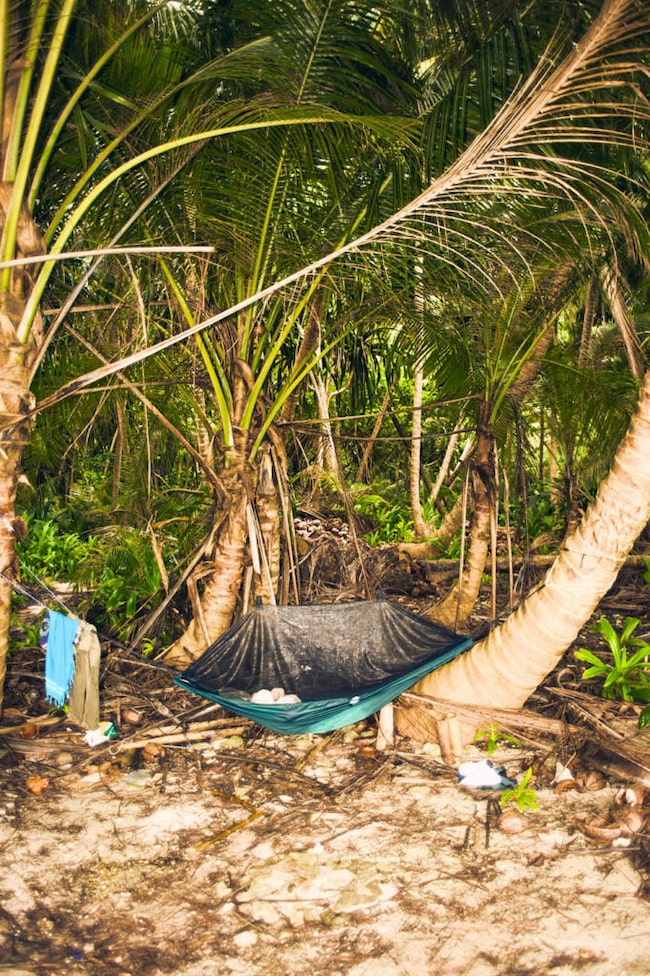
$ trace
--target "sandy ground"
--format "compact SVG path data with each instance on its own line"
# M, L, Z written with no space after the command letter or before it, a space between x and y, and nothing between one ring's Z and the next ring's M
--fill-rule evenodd
M500 809L494 795L461 789L455 770L443 765L433 747L399 739L393 752L376 754L371 729L295 738L258 734L245 740L228 729L205 741L148 752L85 747L78 732L61 726L31 742L9 739L0 750L0 973L129 976L244 974L250 976L516 976L523 975L647 976L650 971L650 845L647 830L599 844L576 827L597 817L610 824L626 784L609 780L596 790L556 792L548 780L556 757L503 747L495 757L515 777L534 764L537 804L524 821L497 826ZM32 792L35 775L49 781L40 796ZM486 754L471 746L464 759L479 762Z

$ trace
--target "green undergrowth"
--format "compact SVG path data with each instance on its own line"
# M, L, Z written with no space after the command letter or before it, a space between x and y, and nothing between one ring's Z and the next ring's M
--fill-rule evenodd
M597 680L602 682L601 691L603 698L621 700L627 702L650 702L650 643L635 634L641 622L639 618L626 617L619 633L605 616L601 616L595 628L607 645L608 652L604 658L584 647L574 652L575 659L589 665L583 672L582 677L584 681ZM645 728L650 722L650 706L646 705L639 718L639 728Z
M71 584L82 598L75 601L76 609L108 633L122 640L127 640L137 625L139 615L148 609L152 609L163 594L163 580L150 537L146 532L133 528L117 526L84 536L73 531L61 531L54 520L27 517L28 531L27 538L16 546L22 572L23 584L27 590L53 586L57 583Z

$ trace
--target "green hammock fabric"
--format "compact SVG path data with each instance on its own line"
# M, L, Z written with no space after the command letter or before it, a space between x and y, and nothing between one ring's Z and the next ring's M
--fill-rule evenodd
M454 633L389 601L381 599L329 605L276 607L257 605L217 640L197 661L174 679L176 684L274 731L284 734L323 733L354 723L375 713L427 674L446 663L471 646L472 638ZM283 688L286 693L297 695L302 701L291 704L265 704L250 702L247 697L261 689Z

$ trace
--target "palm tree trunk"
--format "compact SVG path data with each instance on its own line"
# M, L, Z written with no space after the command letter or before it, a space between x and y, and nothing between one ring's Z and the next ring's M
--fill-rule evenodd
M24 309L24 295L29 289L29 280L18 268L12 275L9 289L0 292L0 575L0 687L0 713L2 708L10 625L12 580L17 576L15 545L18 524L24 525L23 520L16 517L15 506L17 487L21 477L21 465L24 448L29 439L30 420L25 417L33 406L33 396L30 391L31 367L43 334L42 316L37 315L27 342L23 343L18 340L18 328ZM16 256L44 254L43 240L27 209L23 205L16 238ZM3 226L11 187L0 182L0 227Z
M249 502L246 483L230 470L228 479L224 481L228 488L229 502L217 536L213 558L210 563L209 574L203 577L205 582L199 605L185 631L168 650L164 659L169 666L183 667L200 656L210 643L226 631L233 621L241 591L247 552L248 529L247 508Z
M543 585L532 592L516 612L467 653L424 679L415 686L419 692L447 701L512 709L520 708L559 661L612 585L634 543L650 520L650 370L645 377L637 410L596 498L549 571ZM464 724L462 730L465 741L470 740L476 728Z
M432 489L429 495L429 502L432 506L437 502L440 492L448 476L454 451L457 445L460 435L458 431L454 431L451 435L446 449L445 454Z
M22 453L29 434L29 421L19 419L30 409L32 400L29 390L29 370L16 360L16 349L11 342L4 341L0 346L0 670L0 712L2 705L7 656L9 647L9 627L11 608L12 579L16 577L16 561L15 544L17 533L17 522L15 510L16 491L20 477ZM24 351L21 345L20 352Z
M434 530L429 538L421 542L405 543L399 544L399 551L406 554L414 559L435 559L442 555L446 552L462 525L466 513L465 492L460 491L451 509L447 511L440 526ZM448 477L448 487L454 483L477 448L473 437L463 450L461 458L455 469Z
M259 530L259 543L263 558L262 572L255 582L255 594L260 597L265 604L273 603L277 596L280 574L281 552L281 524L279 490L276 486L273 475L273 463L270 448L262 454L256 496L256 511Z
M335 394L331 389L331 381L329 377L324 377L315 369L310 375L310 384L315 395L316 404L318 417L320 421L320 435L317 461L314 467L316 473L314 479L316 488L324 476L339 489L340 485L340 466L330 416L330 401Z
M460 492L456 499L452 508L448 511L439 527L429 539L420 542L402 543L398 545L398 551L414 559L437 559L447 551L462 525L465 508L464 501L464 493Z
M489 406L484 404L481 411L483 416L479 420L476 449L470 468L473 503L469 532L468 557L460 579L447 595L427 616L449 628L462 630L477 600L488 555L495 491L493 448L493 437L489 419Z

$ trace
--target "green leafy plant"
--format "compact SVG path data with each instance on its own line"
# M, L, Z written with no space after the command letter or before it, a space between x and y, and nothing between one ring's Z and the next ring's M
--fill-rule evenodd
M61 531L55 520L28 519L29 532L26 540L16 545L21 564L31 578L51 585L56 582L69 582L86 595L77 608L84 615L89 615L97 625L115 634L123 641L129 637L136 623L137 612L162 592L162 581L160 571L149 535L142 530L114 526L101 533L84 538L75 532ZM18 647L31 645L21 642ZM25 640L32 641L31 633Z
M26 623L17 610L12 609L11 622L11 632L10 643L8 651L8 658L10 658L16 653L25 649L30 648L38 647L41 627L42 613L38 615L38 619L34 624Z
M650 706L646 706L641 712L639 716L638 723L639 729L644 729L650 726Z
M536 809L538 806L535 790L529 784L532 774L532 767L529 767L524 774L520 782L515 787L504 790L500 798L500 805L503 809L507 803L514 802L520 811L524 812L528 809Z
M83 581L85 573L89 581L94 581L91 600L92 613L99 625L115 633L121 641L128 639L133 628L137 612L161 592L162 582L160 571L149 539L146 534L138 530L122 527L115 527L102 538L103 548L99 560L95 557L86 561L80 569L80 577Z
M29 624L21 623L21 627L24 635L22 639L17 642L17 648L31 648L39 646L39 642L41 627L41 619L36 624Z
M376 527L363 535L371 546L409 540L412 536L412 521L408 508L408 500L400 496L393 486L380 482L378 491L376 484L372 492L365 486L358 487L355 493L354 506L355 511L371 519Z
M521 742L514 737L500 731L499 727L495 723L491 723L486 730L480 730L476 735L474 739L475 743L483 742L486 746L488 754L491 757L501 742L516 748L521 748Z
M581 648L574 653L575 658L590 665L582 674L582 679L603 678L602 694L604 698L628 701L650 701L650 643L633 635L641 621L637 618L626 617L621 631L618 635L606 617L600 616L597 630L608 644L611 654L611 663L600 658L587 648Z
M153 640L148 638L144 638L140 643L140 652L144 658L148 658L152 656L156 648Z
M83 538L75 532L61 532L56 522L50 519L34 519L27 517L28 532L27 537L23 542L17 543L16 548L22 565L28 572L49 582L74 580L80 564L91 555L99 552L100 545L96 537L90 536Z

